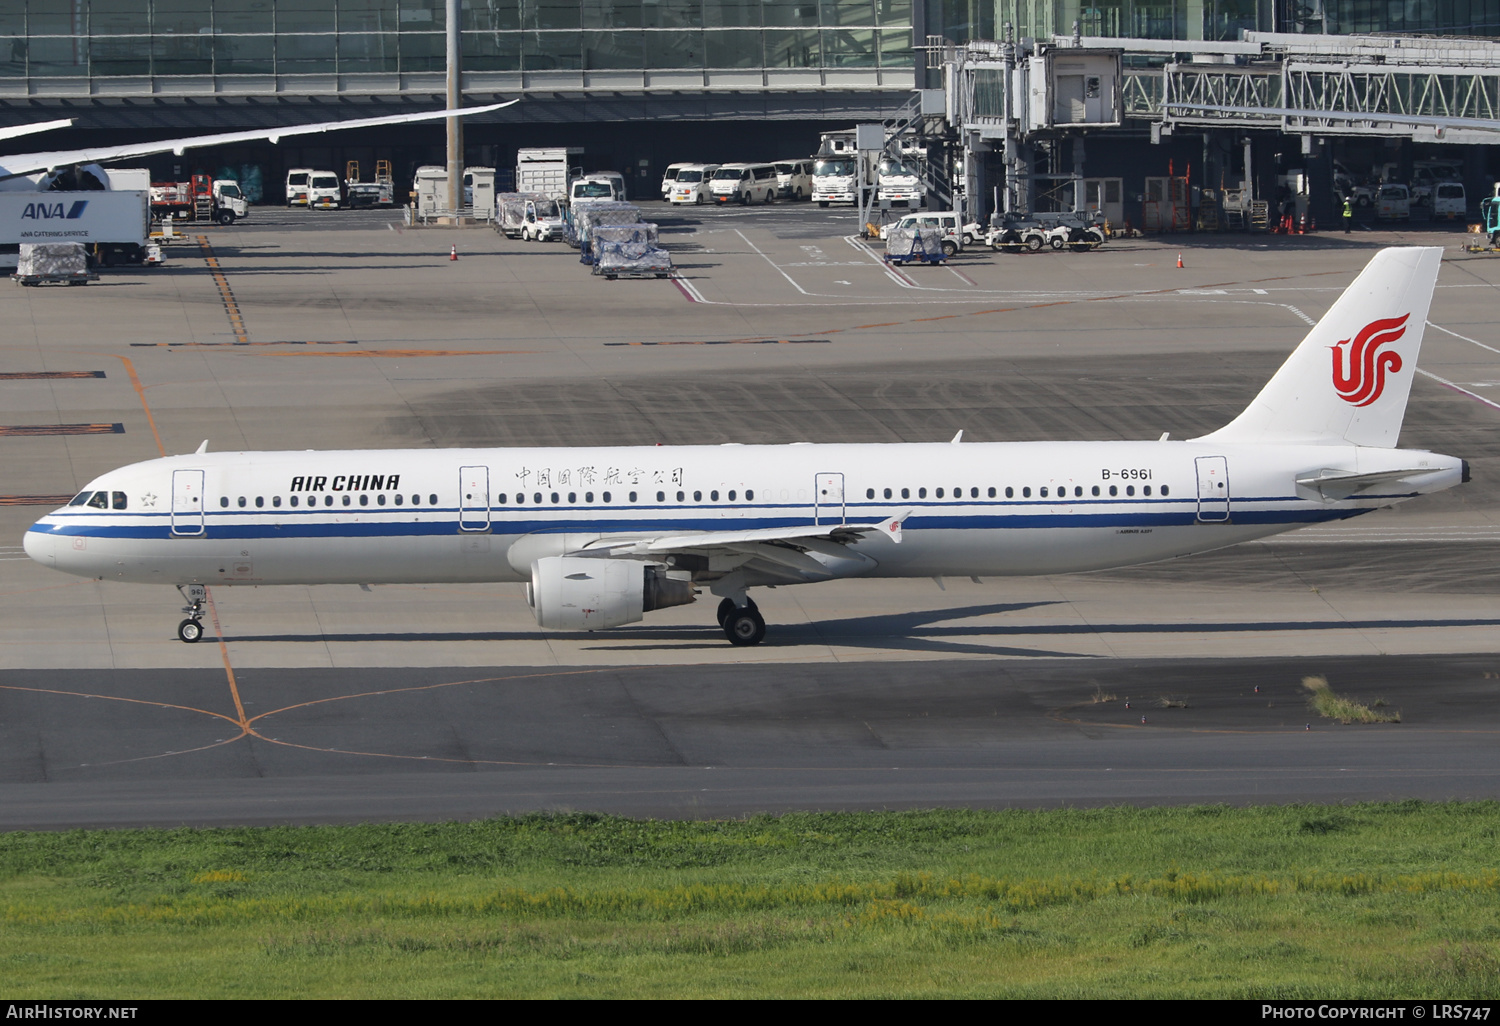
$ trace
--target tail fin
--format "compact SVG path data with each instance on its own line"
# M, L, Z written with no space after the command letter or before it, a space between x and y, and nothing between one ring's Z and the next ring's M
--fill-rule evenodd
M1381 250L1311 331L1249 406L1232 422L1201 440L1231 443L1343 443L1394 448L1400 432L1442 253L1440 248L1401 247Z

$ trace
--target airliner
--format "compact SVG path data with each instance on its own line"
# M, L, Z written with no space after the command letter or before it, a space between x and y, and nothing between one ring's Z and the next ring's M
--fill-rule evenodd
M90 148L7 155L0 155L0 191L48 189L59 174L75 168L82 168L102 187L107 187L108 177L101 165L131 158L169 152L179 155L190 149L265 140L275 144L285 137L477 115L508 107L519 99L482 106L287 126ZM65 128L72 124L73 119L67 118L0 129L0 140Z
M483 582L525 582L528 603L540 627L586 631L635 623L654 610L694 602L702 586L720 599L717 620L731 644L757 645L767 630L750 590L838 579L1051 574L1126 566L1219 548L1317 523L1349 518L1469 480L1466 461L1426 451L1395 449L1442 254L1437 247L1380 250L1240 416L1221 429L1191 440L991 443L906 443L255 452L197 452L136 463L96 478L67 505L43 517L25 534L25 552L45 566L87 578L177 586L187 603L177 637L195 643L210 586Z

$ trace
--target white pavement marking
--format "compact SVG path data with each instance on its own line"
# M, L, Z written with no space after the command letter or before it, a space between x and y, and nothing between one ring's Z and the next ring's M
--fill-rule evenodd
M1463 341L1468 342L1490 352L1500 354L1500 348L1496 348L1448 329L1429 320L1427 325Z
M1500 411L1500 404L1492 401L1443 377L1418 367L1417 372L1445 386L1468 396L1485 405Z

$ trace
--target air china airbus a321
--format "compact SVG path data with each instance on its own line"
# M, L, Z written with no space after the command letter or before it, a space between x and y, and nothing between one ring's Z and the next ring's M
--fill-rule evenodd
M699 584L721 598L717 619L732 644L756 645L766 631L749 589L857 577L1050 574L1138 564L1220 547L1370 511L1469 480L1465 461L1425 451L1395 449L1441 257L1437 248L1392 248L1379 252L1248 407L1226 427L1193 440L936 444L911 443L206 453L154 459L103 475L25 534L25 551L45 566L92 579L176 585L189 603L178 637L196 642L207 586L525 581L527 600L543 628L591 630L633 623L652 610L692 602Z

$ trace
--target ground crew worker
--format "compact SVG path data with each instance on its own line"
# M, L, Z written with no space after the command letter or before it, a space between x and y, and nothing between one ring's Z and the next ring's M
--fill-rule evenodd
M1342 213L1344 233L1347 234L1351 232L1352 216L1353 212L1350 197L1346 196L1344 197Z

